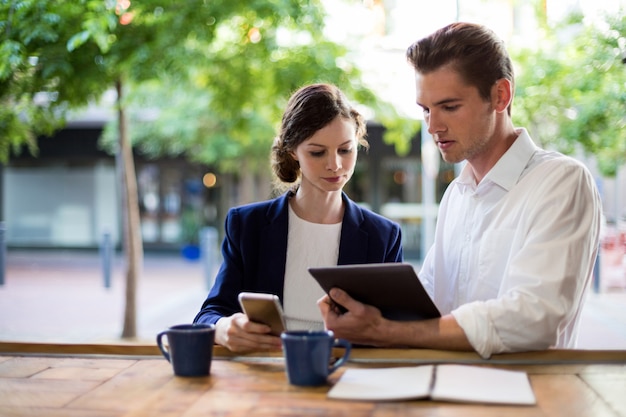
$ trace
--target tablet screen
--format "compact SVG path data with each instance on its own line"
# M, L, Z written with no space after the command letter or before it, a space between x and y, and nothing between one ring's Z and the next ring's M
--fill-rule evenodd
M310 273L327 293L334 287L340 288L347 292L351 297L363 303L377 307L385 318L402 321L427 319L441 317L440 313L432 301L418 278L413 265L406 263L378 263L374 264L342 265L327 267L308 268Z

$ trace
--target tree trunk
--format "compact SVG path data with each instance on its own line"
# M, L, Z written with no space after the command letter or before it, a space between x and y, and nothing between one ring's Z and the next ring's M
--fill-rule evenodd
M140 219L137 184L132 149L127 133L126 122L126 115L124 110L122 81L118 80L116 84L118 106L119 150L121 157L116 161L122 165L120 170L122 175L122 213L124 228L124 250L126 261L126 275L125 308L122 338L137 338L136 312L137 283L140 276L143 259L143 249L140 228Z

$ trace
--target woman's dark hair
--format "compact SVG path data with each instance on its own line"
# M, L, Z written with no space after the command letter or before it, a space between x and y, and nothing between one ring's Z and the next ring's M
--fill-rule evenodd
M341 90L334 85L319 83L305 86L296 91L289 100L283 116L279 134L275 139L271 151L271 163L274 174L282 183L293 184L300 178L300 167L297 161L292 157L291 152L295 150L299 144L313 136L317 131L327 126L338 116L354 121L357 140L359 145L368 148L369 144L365 138L366 134L366 128L365 121L361 114L352 107Z
M514 83L514 77L513 66L503 41L491 30L481 25L469 23L459 22L444 27L411 45L406 52L407 59L418 73L426 74L436 70L446 65L451 65L461 76L467 84L477 87L480 95L484 100L489 100L492 87L497 80L505 78ZM511 112L510 104L507 110L510 116Z

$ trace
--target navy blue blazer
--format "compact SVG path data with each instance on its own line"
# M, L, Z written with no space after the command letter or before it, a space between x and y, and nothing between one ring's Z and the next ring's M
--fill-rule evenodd
M217 274L215 282L193 322L215 323L218 319L241 311L238 301L238 294L243 291L270 293L278 295L282 303L287 247L288 223L288 202L292 192L288 192L276 199L254 203L230 209L225 220L225 235L222 245L223 262ZM345 208L341 232L338 259L338 265L351 264L392 262L403 262L400 226L395 222L359 206L342 193Z

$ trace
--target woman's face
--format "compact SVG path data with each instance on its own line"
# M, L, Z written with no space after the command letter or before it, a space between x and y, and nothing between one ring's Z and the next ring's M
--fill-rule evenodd
M302 187L312 186L322 191L329 192L340 191L353 175L357 157L357 140L355 130L355 123L352 119L348 119L338 116L330 124L319 130L312 136L298 145L291 155L299 162L302 175Z

